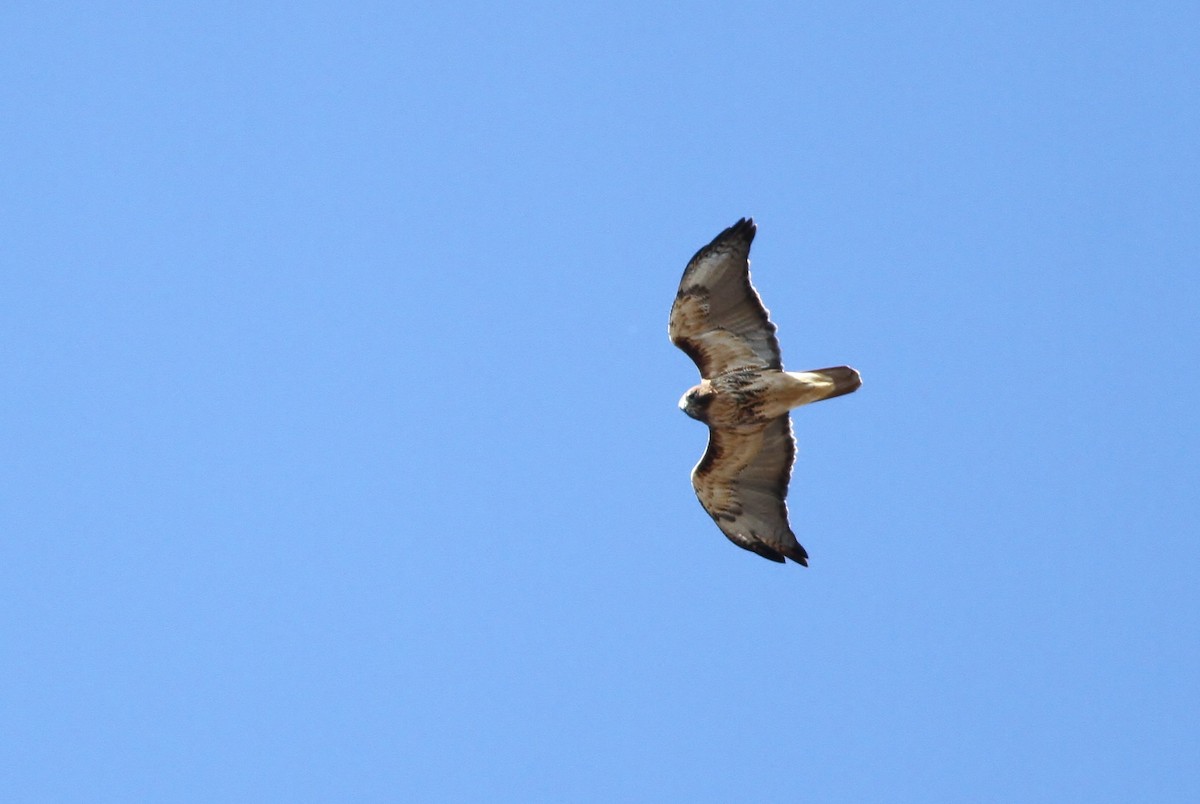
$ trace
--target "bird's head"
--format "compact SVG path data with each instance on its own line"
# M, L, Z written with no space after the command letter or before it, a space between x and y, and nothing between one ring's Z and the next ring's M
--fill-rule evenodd
M690 417L699 421L707 423L709 409L714 397L714 390L705 382L688 390L681 398L679 402L679 408Z

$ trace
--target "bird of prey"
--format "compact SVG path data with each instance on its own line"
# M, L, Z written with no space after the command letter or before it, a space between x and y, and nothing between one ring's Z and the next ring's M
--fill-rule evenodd
M784 372L775 328L750 280L748 254L757 229L752 219L743 218L721 233L690 260L684 272L669 318L668 336L696 363L703 380L684 394L678 405L687 415L709 425L709 446L690 476L699 501L724 534L737 545L781 564L788 558L806 567L808 556L789 526L786 499L795 450L789 413L792 408L853 392L862 385L858 372L846 365L803 372Z

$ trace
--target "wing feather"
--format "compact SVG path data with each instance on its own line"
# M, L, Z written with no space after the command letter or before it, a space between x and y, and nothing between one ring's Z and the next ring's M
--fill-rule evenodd
M775 326L770 322L768 312L750 281L748 256L756 228L752 219L743 218L720 234L709 244L697 252L685 269L669 320L669 335L673 343L689 355L697 365L703 378L708 379L732 370L751 368L766 369L782 369L782 364Z
M787 557L807 567L807 553L797 540L789 525L786 501L795 448L789 415L783 415L758 428L710 428L709 444L705 454L692 472L692 482L700 502L726 536L737 545L774 561L783 562Z

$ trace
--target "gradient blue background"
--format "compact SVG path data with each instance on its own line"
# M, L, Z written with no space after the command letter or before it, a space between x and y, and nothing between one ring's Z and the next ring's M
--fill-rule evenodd
M1200 371L1200 9L1193 3L837 3L503 3L6 4L0 12L0 206L0 708L3 712L0 796L9 801L807 801L1200 801L1199 425ZM695 501L687 475L704 450L705 430L675 409L696 370L666 339L666 316L686 259L741 215L757 218L753 276L777 323L789 369L851 363L866 380L860 393L799 411L791 514L813 566L775 566L727 543Z

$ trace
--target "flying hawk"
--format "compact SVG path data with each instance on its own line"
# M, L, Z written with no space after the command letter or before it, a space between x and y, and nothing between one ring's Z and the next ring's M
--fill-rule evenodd
M703 381L683 394L678 406L691 417L709 425L708 448L690 476L699 501L725 535L738 546L781 564L787 558L807 567L807 554L789 526L786 498L795 451L789 409L850 393L862 385L857 370L844 366L801 372L784 372L774 326L750 280L748 252L757 229L752 219L743 218L720 234L692 258L685 270L669 317L669 338L696 363Z

